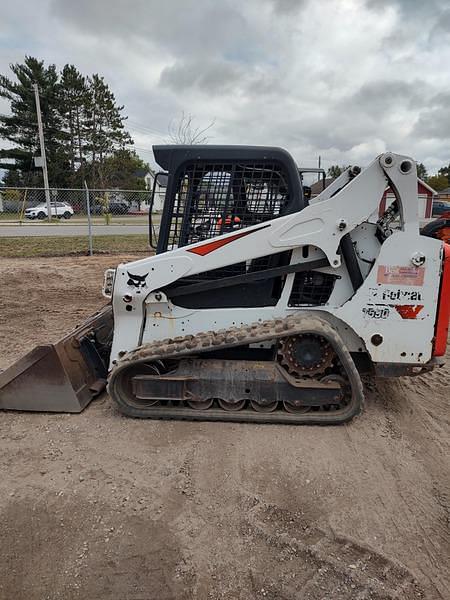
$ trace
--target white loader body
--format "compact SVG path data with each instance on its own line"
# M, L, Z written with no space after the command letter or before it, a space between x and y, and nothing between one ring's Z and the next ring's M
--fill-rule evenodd
M124 353L149 342L270 319L287 316L302 309L289 307L288 300L294 274L287 274L282 294L276 306L267 307L207 309L195 310L181 307L170 301L161 289L180 278L287 250L293 249L291 263L327 258L330 265L319 270L340 276L326 306L304 308L317 311L337 329L351 352L366 352L374 363L391 363L409 365L424 365L432 359L439 289L444 247L439 241L419 235L417 177L414 161L408 157L387 153L374 160L367 168L350 182L346 172L302 211L271 221L196 244L119 266L115 277L113 305L115 327L111 358L111 366ZM382 245L374 235L377 226L369 218L377 209L388 182L396 191L400 205L401 225ZM364 282L355 293L338 249L342 238L348 234L355 245ZM130 273L143 277L143 286L130 285ZM302 249L309 246L308 258L303 258Z

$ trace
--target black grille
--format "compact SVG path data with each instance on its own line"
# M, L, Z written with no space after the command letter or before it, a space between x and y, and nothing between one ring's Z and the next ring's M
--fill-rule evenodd
M169 230L168 249L183 246L266 221L281 215L289 199L288 180L283 165L274 162L260 163L247 163L188 163L178 176Z
M264 270L271 268L289 264L291 252L287 251L270 255L255 259L238 263L231 264L224 267L199 273L197 274L185 277L177 282L178 285L182 281L183 285L185 284L208 280L216 280L231 276L240 275Z
M334 288L335 280L340 277L332 274L315 271L308 271L304 272L296 273L288 304L289 307L306 306L304 305L314 306L323 305L327 303Z

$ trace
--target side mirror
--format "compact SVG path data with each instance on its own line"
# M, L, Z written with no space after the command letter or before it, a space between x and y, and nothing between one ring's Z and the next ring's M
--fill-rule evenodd
M168 174L160 172L156 174L156 184L160 186L165 188L167 187L168 175Z

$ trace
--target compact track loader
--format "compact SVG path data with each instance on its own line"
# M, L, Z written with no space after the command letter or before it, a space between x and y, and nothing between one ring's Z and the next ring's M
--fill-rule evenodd
M0 375L0 407L5 409L79 411L107 382L109 394L122 412L133 417L322 424L344 423L361 412L364 398L361 373L385 376L411 375L433 369L445 353L450 313L450 246L419 233L416 165L410 157L384 153L364 169L349 168L317 197L309 200L303 192L302 173L288 153L278 148L226 146L155 146L153 154L166 173L167 187L157 241L155 219L150 216L150 240L157 254L106 271L103 292L112 301L100 313L55 346L40 347ZM383 193L388 186L395 192L396 200L379 218L378 210Z

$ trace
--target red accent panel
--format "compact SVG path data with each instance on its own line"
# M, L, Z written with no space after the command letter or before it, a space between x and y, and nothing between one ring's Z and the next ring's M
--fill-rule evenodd
M417 316L424 307L424 305L396 305L395 308L400 315L404 319L416 319Z
M202 245L187 249L187 251L202 256L204 256L212 252L217 249L222 247L238 239L265 228L270 227L270 223L257 228L250 231L241 231L241 232L229 237L221 239L216 239Z
M254 231L245 231L224 239L214 240L204 245L189 249L186 251L202 256L204 256L228 244L253 232Z
M438 315L436 325L434 348L433 355L436 356L444 356L446 349L448 335L450 316L450 245L444 243L444 252L443 267L438 308Z

